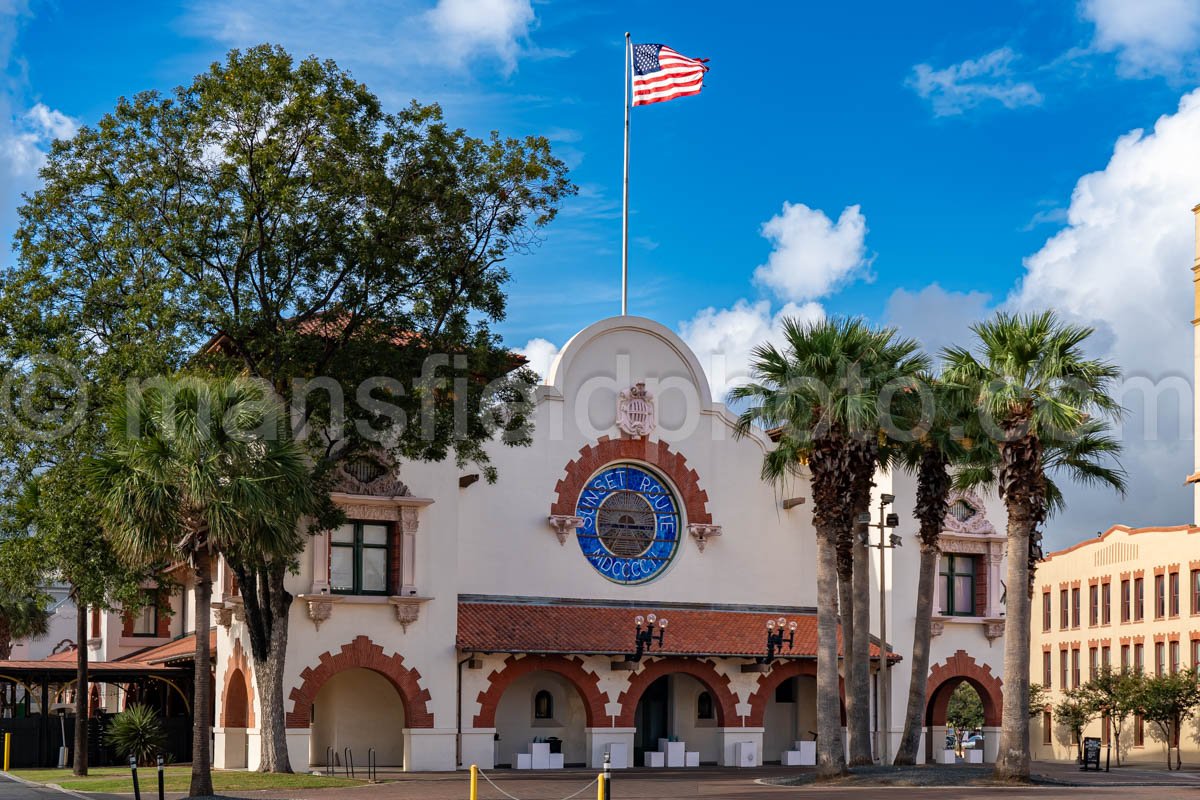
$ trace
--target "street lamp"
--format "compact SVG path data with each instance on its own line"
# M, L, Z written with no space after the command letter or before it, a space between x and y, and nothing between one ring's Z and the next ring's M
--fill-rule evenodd
M635 636L636 654L626 656L626 662L639 662L646 650L651 649L656 642L661 650L668 622L666 618L659 619L652 613L644 617L638 614L634 619L636 629Z
M798 624L794 621L790 622L783 617L776 619L770 619L766 622L767 634L767 651L765 659L759 659L760 664L770 664L774 659L776 652L781 651L785 646L789 649L793 648L795 632ZM783 637L785 629L787 630L787 638Z
M886 662L887 658L886 569L886 551L903 545L901 538L894 533L887 532L899 526L899 515L894 512L887 512L887 507L894 503L896 496L884 492L880 495L879 514L879 521L871 524L869 513L864 512L858 520L869 528L875 528L880 531L879 544L866 544L880 550L879 571L880 587L879 592L880 614L878 689L879 699L878 725L880 732L880 764L886 764L890 760L889 747L890 712L889 703L889 679ZM869 541L869 534L865 536Z

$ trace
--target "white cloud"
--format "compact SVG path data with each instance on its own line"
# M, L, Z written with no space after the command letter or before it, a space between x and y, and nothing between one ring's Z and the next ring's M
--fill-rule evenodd
M522 347L515 348L516 352L522 354L527 360L529 368L538 374L544 382L549 378L550 370L559 352L559 347L546 339L538 337L530 340Z
M434 31L439 35L444 52L452 63L462 63L479 53L495 54L510 72L515 68L522 41L526 39L536 16L529 0L438 0L437 5L427 15Z
M820 303L810 302L802 304L789 303L773 314L768 299L756 302L740 299L731 308L719 309L712 307L701 310L690 320L680 323L679 334L697 356L708 377L714 399L723 399L729 389L747 379L751 352L755 346L766 342L779 343L781 339L781 328L784 317L795 317L805 321L820 320L826 315Z
M1031 82L1016 80L1011 66L1018 56L1011 48L1003 47L986 54L977 59L969 59L939 70L926 63L916 65L906 83L921 97L930 101L935 116L954 116L989 101L998 102L1010 109L1040 104L1043 98Z
M39 103L16 118L10 115L7 125L0 129L0 173L6 176L14 188L23 188L34 179L45 160L46 151L53 139L68 138L73 136L78 127L77 121L59 111Z
M1200 4L1193 0L1083 0L1080 4L1080 14L1095 25L1094 48L1104 51L1117 53L1119 73L1126 77L1144 77L1157 74L1172 76L1178 75L1194 62L1195 52L1200 45Z
M896 326L903 335L914 337L920 341L927 353L936 358L943 348L964 343L970 338L970 325L988 316L991 296L979 291L962 292L948 291L935 283L918 290L896 289L888 299L884 314L887 324Z
M785 202L781 212L762 225L762 235L772 242L774 248L766 264L757 268L754 274L755 282L770 289L783 300L802 301L822 297L866 268L865 236L867 231L865 219L858 205L846 207L835 224L821 211L804 205Z
M1196 144L1200 139L1200 90L1184 96L1176 113L1162 116L1149 134L1138 129L1120 138L1105 169L1083 176L1075 185L1067 215L1067 225L1025 261L1026 273L1005 304L1014 309L1054 308L1070 318L1096 326L1095 351L1122 366L1127 381L1141 381L1168 396L1160 405L1161 423L1144 432L1145 410L1128 401L1134 413L1124 426L1126 454L1123 460L1131 478L1131 495L1123 502L1109 492L1080 489L1071 491L1074 538L1116 522L1139 524L1192 522L1190 491L1182 487L1182 478L1192 470L1191 415L1192 339L1189 325L1193 312L1188 270L1193 260L1193 224L1190 209L1200 201L1200 160L1196 156ZM1186 395L1181 404L1173 401L1171 385L1183 383Z

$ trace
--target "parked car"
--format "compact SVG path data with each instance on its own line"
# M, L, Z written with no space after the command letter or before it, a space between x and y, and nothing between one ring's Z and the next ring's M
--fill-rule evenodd
M981 733L976 732L965 738L962 745L964 749L983 749L984 738Z

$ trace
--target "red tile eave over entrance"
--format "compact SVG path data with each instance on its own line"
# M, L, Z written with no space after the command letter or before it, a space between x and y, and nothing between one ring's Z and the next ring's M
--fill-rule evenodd
M766 656L766 620L781 617L797 622L794 646L777 654L781 658L815 658L817 649L817 622L815 614L717 610L646 607L640 608L601 606L511 603L459 602L457 647L464 652L489 652L555 654L592 654L617 655L633 652L634 616L654 614L669 621L661 651L656 644L650 655L737 657ZM879 656L878 645L871 643L871 656ZM900 657L893 652L888 659L898 661Z

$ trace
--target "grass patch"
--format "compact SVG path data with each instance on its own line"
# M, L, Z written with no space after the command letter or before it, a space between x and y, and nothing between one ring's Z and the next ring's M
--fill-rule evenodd
M278 789L341 788L362 785L363 781L303 774L280 774L227 770L213 770L212 777L215 791ZM69 769L37 769L13 770L12 775L38 783L53 783L72 790L94 792L133 793L133 785L128 767L100 767L90 769L87 777L75 777ZM185 791L189 788L191 771L189 766L171 766L164 769L164 782L166 791ZM142 792L157 790L157 769L152 767L139 769L138 775Z

